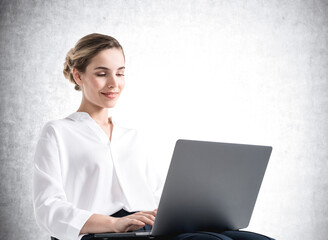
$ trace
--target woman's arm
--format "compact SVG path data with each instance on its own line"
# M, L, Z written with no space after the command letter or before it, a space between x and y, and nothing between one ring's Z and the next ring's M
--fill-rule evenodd
M48 123L43 129L36 148L34 163L33 186L33 203L36 220L39 226L49 233L48 234L59 239L77 239L77 238L82 227L93 213L79 208L69 201L67 199L63 186L58 144L56 131L52 123Z
M150 225L152 226L154 222L157 210L152 211L147 211L139 212L121 218L117 218L103 215L99 214L93 214L87 221L81 229L80 234L96 233L111 232L122 232L133 231L142 228L146 224Z

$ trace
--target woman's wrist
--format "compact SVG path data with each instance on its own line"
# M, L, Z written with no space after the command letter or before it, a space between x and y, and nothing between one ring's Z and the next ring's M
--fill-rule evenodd
M110 230L107 232L119 232L116 226L117 226L117 224L118 218L113 217L109 216L108 215L107 224L107 225Z
M98 233L109 232L116 232L115 229L116 231L115 227L117 219L113 217L108 216L99 214L93 214L87 221L82 228L80 232L80 234Z

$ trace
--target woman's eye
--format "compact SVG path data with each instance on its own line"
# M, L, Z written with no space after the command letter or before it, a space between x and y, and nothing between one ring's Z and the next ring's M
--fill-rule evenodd
M97 75L97 76L102 77L106 76L106 74L104 73L100 73L98 74Z
M120 77L125 76L123 73L117 73L116 75Z

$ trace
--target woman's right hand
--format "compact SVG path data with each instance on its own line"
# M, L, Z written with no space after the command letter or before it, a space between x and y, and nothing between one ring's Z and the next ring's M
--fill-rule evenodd
M134 231L139 229L143 227L147 224L152 226L154 222L157 210L152 211L142 211L123 217L119 218L98 214L93 214L87 221L81 229L80 234L96 233L113 232L121 232Z
M143 227L147 224L153 226L155 219L157 211L158 210L153 210L155 211L142 211L123 217L118 218L114 218L114 224L113 229L114 227L114 232L123 232L134 231L139 229Z

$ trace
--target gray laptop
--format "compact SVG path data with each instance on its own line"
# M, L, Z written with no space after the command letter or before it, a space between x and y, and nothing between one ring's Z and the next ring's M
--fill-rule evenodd
M176 144L160 201L156 218L152 230L148 232L108 233L95 234L94 237L110 238L139 237L149 236L150 237L168 235L183 232L210 231L220 232L226 230L234 230L246 228L249 224L256 200L267 165L273 147L252 145L186 140L178 140Z

